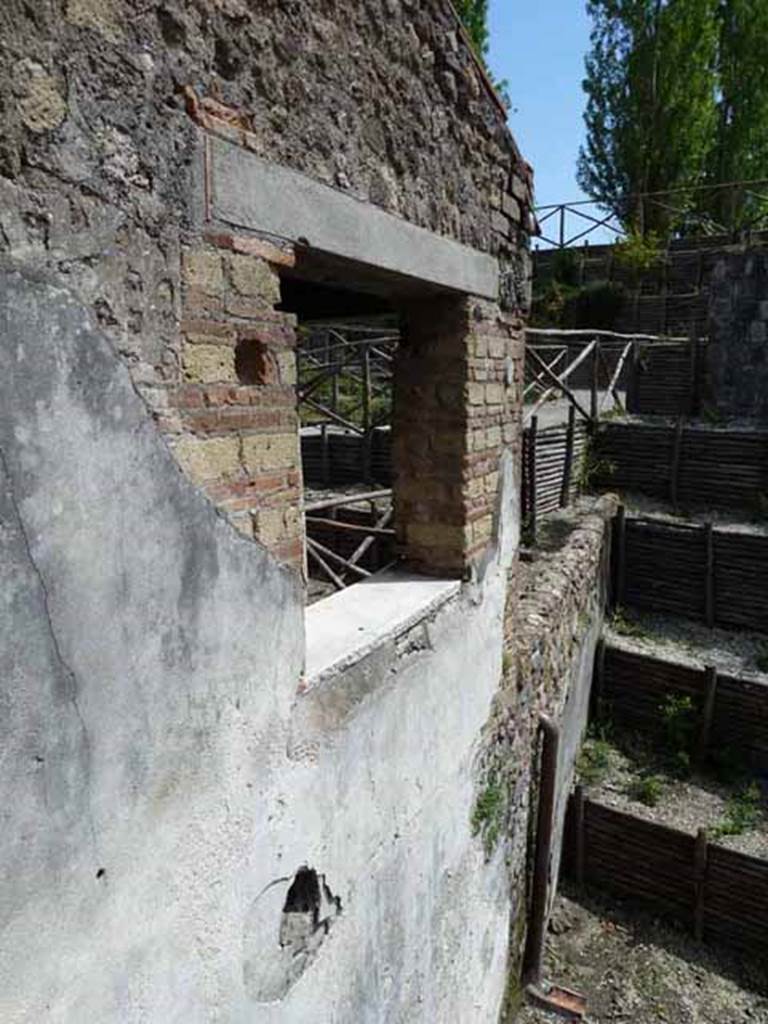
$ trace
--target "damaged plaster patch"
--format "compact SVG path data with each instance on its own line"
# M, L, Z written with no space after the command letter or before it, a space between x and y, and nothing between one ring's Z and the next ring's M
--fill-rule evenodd
M303 865L292 879L280 879L267 888L253 902L245 922L243 975L245 988L250 998L259 1003L268 1003L282 1000L315 959L333 924L342 911L340 898L333 895L323 875ZM265 945L265 937L271 934L277 939Z

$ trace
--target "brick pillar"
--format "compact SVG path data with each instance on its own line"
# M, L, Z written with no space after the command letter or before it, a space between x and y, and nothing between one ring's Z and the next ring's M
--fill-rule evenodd
M394 482L398 544L408 564L420 571L432 574L462 575L491 541L500 455L505 444L519 454L521 386L523 343L522 322L503 315L495 304L472 298L443 297L410 306L406 312L402 344L396 371L393 450Z
M239 239L222 236L184 250L182 265L182 337L180 382L168 401L169 408L159 421L172 434L171 445L182 468L230 518L239 530L262 541L280 559L301 568L303 561L302 485L296 393L295 318L273 308L280 300L280 284L275 264L261 257L258 244L249 239L249 251L236 251ZM277 262L291 257L265 244L263 252Z

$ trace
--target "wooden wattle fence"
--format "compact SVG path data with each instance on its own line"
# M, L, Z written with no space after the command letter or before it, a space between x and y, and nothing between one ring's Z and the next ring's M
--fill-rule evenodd
M523 431L522 518L534 534L539 517L568 506L578 491L581 470L589 442L589 426L582 420L576 420L575 409L571 407L568 423L539 430L536 416Z
M768 772L768 681L744 678L721 672L713 666L700 668L605 644L597 652L593 694L595 713L620 728L650 737L661 737L664 727L663 709L669 697L687 698L691 701L692 753L696 762L701 763L711 756L730 752L740 757L756 772Z
M579 884L586 884L647 905L662 916L682 923L696 938L733 947L760 956L768 950L768 861L731 851L709 840L703 829L695 836L615 810L585 797L580 786L570 800L566 823L562 865L564 873Z
M708 625L768 631L768 534L716 527L711 524L681 524L639 516L629 518L621 507L615 521L612 555L613 559L614 603L703 621Z
M639 493L686 507L741 508L754 512L759 495L768 495L768 431L764 429L735 430L686 425L679 420L677 424L656 424L609 422L601 424L595 436L595 455L603 469L596 482L599 488Z

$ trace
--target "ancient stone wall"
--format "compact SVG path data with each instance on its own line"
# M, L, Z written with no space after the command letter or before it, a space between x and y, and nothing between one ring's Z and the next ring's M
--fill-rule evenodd
M506 583L519 543L519 425L531 178L447 2L400 0L200 0L143 5L136 0L11 0L0 9L0 281L3 490L11 599L3 609L4 726L16 766L1 795L13 818L1 870L14 892L3 896L1 987L15 1020L189 1021L232 1020L296 1024L313 1018L345 1024L492 1020L502 996L509 936L524 908L510 902L504 843L487 856L472 814L487 717L501 674ZM405 451L397 487L414 480L432 457L439 472L424 473L422 491L403 489L401 543L418 568L463 576L442 616L400 607L414 578L396 574L388 591L386 644L312 689L299 580L276 560L301 564L300 474L295 389L295 317L281 309L295 261L317 255L301 229L289 238L222 215L227 193L244 208L262 189L266 167L279 183L300 172L310 208L321 188L332 210L353 208L358 252L384 217L394 260L354 257L385 280L408 278L406 311L421 391L406 391L398 413L425 450Z
M711 342L708 348L708 399L721 416L740 417L768 421L768 254L759 250L745 250L722 256L713 271L709 309Z
M0 10L0 112L0 251L32 265L51 267L88 306L123 356L184 466L239 527L294 564L300 562L301 530L294 510L301 483L298 449L289 436L298 426L289 392L293 383L292 318L274 311L280 297L277 273L292 262L291 251L220 233L205 239L196 208L204 138L210 133L432 231L500 259L500 302L515 315L526 306L531 177L447 1L414 4L408 0L275 1L247 6L239 0L170 1L149 7L132 0L46 0L33 6L12 0Z
M508 1021L519 998L529 913L540 765L540 716L547 715L561 730L549 899L554 895L567 796L570 789L574 763L586 725L594 654L602 625L607 595L610 525L617 501L609 496L546 519L541 528L540 547L531 560L512 567L507 597L504 679L488 727L488 744L484 757L484 778L495 780L507 794L498 812L498 831L510 835L507 857L510 865L512 901L508 1003Z

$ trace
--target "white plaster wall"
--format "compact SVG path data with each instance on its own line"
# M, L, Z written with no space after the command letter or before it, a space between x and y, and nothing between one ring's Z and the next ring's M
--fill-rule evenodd
M257 545L242 539L180 475L115 354L61 287L12 273L0 274L0 444L2 455L0 554L0 697L2 701L0 797L0 1018L4 1023L185 1024L326 1024L488 1022L496 1019L504 985L509 911L502 850L488 866L470 830L474 756L500 675L506 565L517 541L515 513L500 518L497 552L480 581L466 586L430 622L387 644L318 689L297 697L303 658L303 610L298 582ZM343 908L314 960L281 1002L260 1003L254 979L276 955L284 891L297 868L306 864L323 874ZM503 507L513 510L517 483L508 464Z

